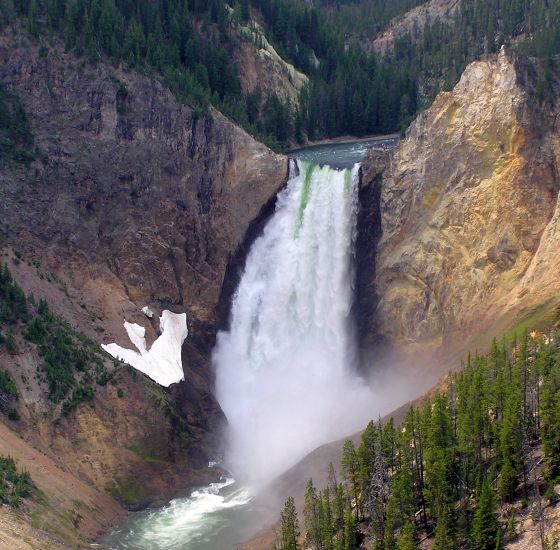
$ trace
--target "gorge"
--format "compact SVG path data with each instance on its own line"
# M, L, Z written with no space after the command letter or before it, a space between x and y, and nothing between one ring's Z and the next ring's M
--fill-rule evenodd
M245 542L258 527L276 523L281 505L252 498L279 474L278 499L294 496L299 511L308 478L326 476L328 462L340 463L341 438L355 435L373 420L426 392L445 392L449 369L460 369L468 354L485 354L494 339L508 341L525 332L552 334L560 323L559 189L560 138L558 58L538 53L554 44L557 1L519 3L514 14L496 0L502 16L494 21L482 2L430 1L292 3L288 0L237 2L146 2L78 2L76 19L68 19L65 2L12 2L0 4L0 124L0 268L0 456L12 456L39 492L23 498L20 509L0 506L0 546L50 548L87 545L120 525L112 543L131 548L160 546L202 548ZM338 146L313 145L303 153L329 159L339 170L276 151L352 131L361 136L369 129L402 133L392 146L380 146L377 138L357 143L351 160L336 158ZM384 4L394 21L376 12L376 32L358 37L348 21ZM153 355L174 334L168 377L155 379ZM115 359L125 350L131 364L142 364L147 376ZM176 331L162 331L158 319L177 319ZM139 345L139 354L130 350L129 333ZM458 61L445 66L443 50ZM127 538L131 530L148 542ZM99 346L111 343L112 358ZM347 78L357 68L363 80ZM252 547L270 548L268 540Z

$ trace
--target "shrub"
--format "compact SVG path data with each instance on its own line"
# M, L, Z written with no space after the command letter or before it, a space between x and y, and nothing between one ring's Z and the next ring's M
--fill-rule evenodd
M0 455L0 502L7 504L13 507L18 507L22 498L29 496L31 487L31 479L27 471L17 472L15 460L11 457Z
M0 392L6 395L17 399L18 395L17 389L9 373L5 369L0 369Z
M13 332L11 328L10 328L7 333L5 339L5 344L7 349L10 354L15 354L16 352L16 347Z
M84 401L91 401L94 396L94 390L92 386L79 386L73 390L71 398L64 401L62 408L62 414L66 416L75 408Z

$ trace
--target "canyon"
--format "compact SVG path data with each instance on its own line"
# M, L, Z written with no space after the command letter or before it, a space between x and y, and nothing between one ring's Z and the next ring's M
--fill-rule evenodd
M124 366L115 367L121 397L113 384L98 389L92 402L54 423L60 412L47 400L39 383L24 383L22 372L31 380L40 360L20 337L16 355L0 351L0 365L12 374L21 397L17 404L20 421L4 420L0 452L13 454L28 470L38 486L56 506L38 506L43 519L31 528L33 537L45 523L57 526L49 545L91 540L129 510L164 502L220 475L206 466L222 452L220 434L226 420L213 395L214 379L210 358L218 330L228 325L229 309L249 248L274 210L276 196L288 180L288 159L269 150L211 107L203 114L178 101L159 80L101 63L93 67L76 59L55 41L48 56L40 56L38 44L6 30L0 37L0 79L22 99L39 154L29 167L4 166L0 169L1 257L25 292L47 299L54 312L99 344L113 342L129 346L122 319L144 326L149 345L157 338L157 318L163 310L186 315L189 334L181 350L185 381L164 389ZM387 364L423 380L414 388L418 396L471 350L486 350L492 339L522 326L554 325L560 318L560 178L560 119L557 99L536 94L542 66L505 47L497 54L470 64L453 91L440 93L432 105L415 119L396 148L389 151L372 150L362 162L359 198L355 301L362 371L369 375ZM17 541L23 529L8 512L2 511L0 526ZM154 321L141 312L146 305L156 313Z

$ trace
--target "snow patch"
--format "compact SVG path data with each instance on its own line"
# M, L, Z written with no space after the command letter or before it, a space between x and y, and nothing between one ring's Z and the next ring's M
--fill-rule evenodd
M115 343L103 344L102 348L114 357L130 365L148 376L160 385L167 387L174 383L184 380L184 374L181 359L181 347L188 334L186 319L186 314L176 314L164 309L159 320L161 333L148 352L145 337L145 328L135 323L124 322L124 326L131 341L138 351L124 348Z
M142 311L147 317L151 319L154 315L154 313L148 306L144 306L142 309Z

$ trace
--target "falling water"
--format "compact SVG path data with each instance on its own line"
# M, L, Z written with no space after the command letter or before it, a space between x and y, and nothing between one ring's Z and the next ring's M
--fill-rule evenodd
M257 487L288 468L317 446L361 429L372 412L373 404L369 390L356 373L356 353L352 313L353 260L358 202L358 164L351 169L337 170L300 161L292 161L290 181L279 196L275 213L265 228L263 235L253 244L232 306L230 330L219 334L213 358L217 374L217 397L229 421L227 464L236 477L252 487Z
M163 508L147 510L129 518L102 540L109 549L217 550L235 547L277 519L277 506L272 510L255 496L261 487L319 445L358 431L377 413L376 403L367 387L356 373L356 352L352 314L353 258L357 216L358 164L351 169L339 170L292 160L290 181L278 197L276 210L259 239L253 244L232 307L230 330L219 334L213 358L217 374L217 396L229 422L227 466L235 478L195 490L190 496L174 500Z

